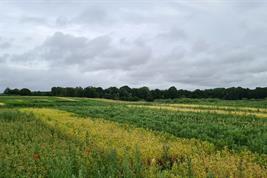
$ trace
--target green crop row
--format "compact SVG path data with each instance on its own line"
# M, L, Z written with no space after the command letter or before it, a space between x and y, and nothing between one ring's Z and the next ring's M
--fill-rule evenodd
M173 99L157 100L154 102L160 103L177 104L175 103L184 104L197 104L202 105L221 106L227 106L240 107L244 107L263 108L267 108L267 99L252 99L234 100L230 100L212 99L197 99L183 98L179 98L177 99Z
M236 116L224 114L208 113L180 112L174 112L162 109L163 110L135 107L128 107L124 105L108 105L104 106L95 106L85 107L71 106L59 107L62 109L84 116L89 116L95 118L101 118L138 127L150 129L157 131L169 133L178 137L187 138L195 138L213 143L219 148L226 146L231 149L237 150L246 149L259 153L267 154L267 119L260 119L253 116Z

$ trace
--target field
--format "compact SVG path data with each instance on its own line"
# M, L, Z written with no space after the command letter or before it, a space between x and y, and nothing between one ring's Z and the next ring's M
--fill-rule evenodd
M245 177L255 177L262 178L267 177L267 100L226 101L218 100L194 100L186 99L150 102L128 102L100 99L57 97L34 97L0 96L0 177L126 177Z

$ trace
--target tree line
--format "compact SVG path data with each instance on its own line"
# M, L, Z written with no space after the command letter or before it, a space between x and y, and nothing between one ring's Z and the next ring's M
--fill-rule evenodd
M135 88L131 88L128 86L123 86L119 88L115 87L111 87L104 89L101 87L90 87L92 86L84 88L80 87L52 87L50 91L45 92L39 91L32 91L26 88L20 89L11 89L9 88L5 89L4 94L9 95L35 96L54 96L77 97L102 98L119 100L134 101L143 100L148 101L152 101L156 99L164 99L187 98L195 98L199 99L204 98L215 98L229 100L252 99L263 99L267 97L267 87L262 88L258 87L255 89L244 88L240 87L222 88L207 89L203 90L197 89L193 91L186 90L180 89L178 90L173 86L168 89L163 90L157 89L153 89L151 90L147 87Z

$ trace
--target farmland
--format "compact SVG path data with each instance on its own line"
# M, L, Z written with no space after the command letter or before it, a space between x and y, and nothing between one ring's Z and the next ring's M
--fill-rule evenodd
M228 101L216 100L195 100L189 99L149 102L132 102L97 99L61 97L40 97L0 96L0 177L267 177L267 100Z

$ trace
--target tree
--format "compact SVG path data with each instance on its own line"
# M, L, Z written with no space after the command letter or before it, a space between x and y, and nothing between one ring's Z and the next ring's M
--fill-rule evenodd
M66 92L64 88L60 87L52 87L51 92L52 96L66 96Z
M10 92L12 93L10 94L19 95L20 95L20 90L16 88Z
M131 99L132 97L131 88L127 86L122 86L124 87L120 87L119 90L119 95L120 99L127 100Z
M177 91L176 87L173 86L168 89L166 95L167 93L167 98L171 98L172 99L177 98Z
M84 96L90 98L95 98L99 95L97 95L97 91L95 87L86 87L84 90Z
M30 89L24 88L20 90L19 94L23 96L30 96L31 95L31 91L29 90Z
M146 100L151 98L152 96L148 87L142 87L138 89L137 90L137 96L138 98Z
M96 89L97 95L98 96L96 97L103 98L104 94L104 91L102 87L97 87Z
M109 88L105 90L105 97L109 99L119 99L119 89L115 87L109 87Z
M204 91L203 91L199 89L195 89L197 90L193 91L192 96L194 98L203 98L204 96Z
M65 88L66 91L65 96L72 97L76 96L75 95L75 89L70 87Z
M153 90L151 90L151 94L154 99L162 99L163 97L163 92L161 90L157 89Z
M128 86L123 86L119 88L114 87L110 87L106 89L99 87L88 87L84 89L81 87L71 88L73 87L52 87L50 91L36 91L32 92L28 89L24 88L20 90L16 88L14 89L7 88L4 90L4 94L9 95L20 95L52 96L61 96L82 97L101 98L114 99L118 99L130 101L136 101L141 100L152 101L155 99L161 99L187 98L214 98L230 100L251 99L263 99L267 97L267 87L264 88L260 87L253 89L239 87L223 88L219 88L209 89L203 90L197 89L193 91L185 90L178 90L173 86L166 90L162 90L158 89L151 90L147 87L135 88L131 88Z
M84 95L84 89L81 87L76 87L75 89L74 96L77 97L83 97Z
M9 88L7 88L4 90L4 94L8 95L9 93L10 95L11 89Z

